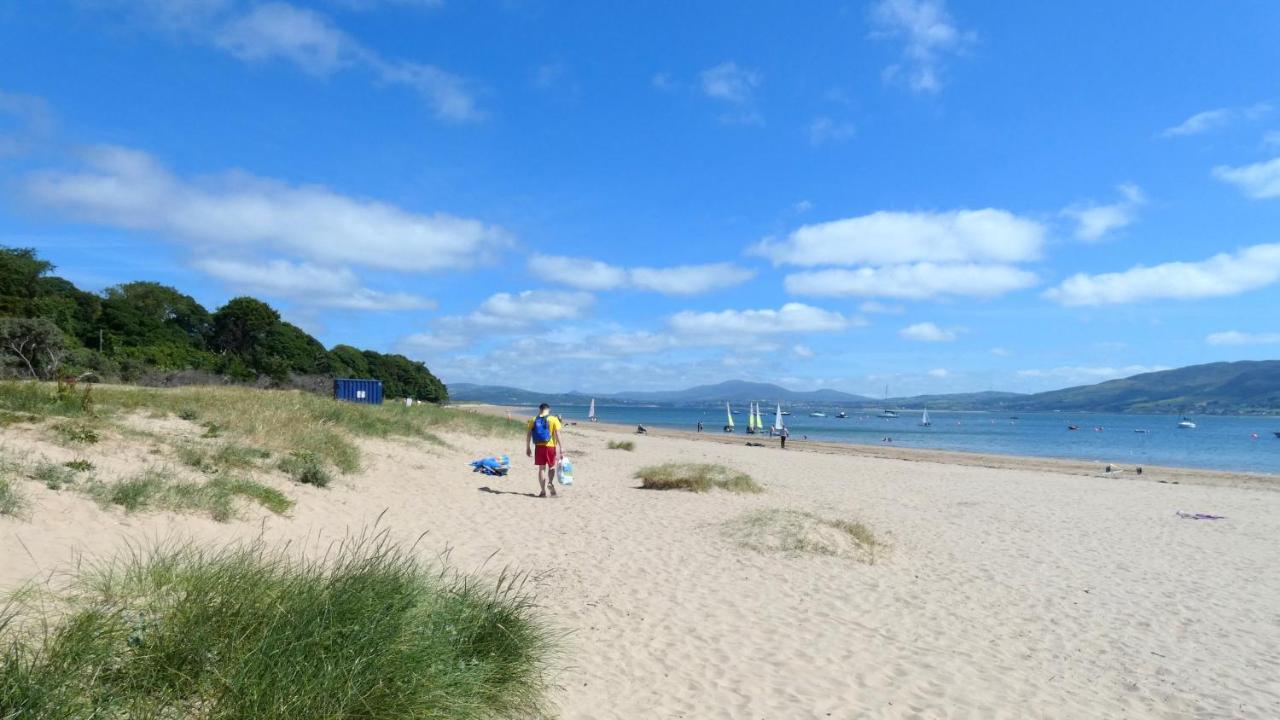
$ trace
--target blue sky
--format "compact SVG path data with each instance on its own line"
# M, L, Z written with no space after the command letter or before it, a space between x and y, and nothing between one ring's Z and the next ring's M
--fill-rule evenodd
M429 0L324 0L312 3L241 0L70 0L0 6L0 244L37 247L68 278L92 290L139 278L173 284L212 308L241 293L265 298L329 345L344 342L420 358L445 379L555 390L648 390L743 378L880 395L992 389L1034 391L1200 362L1274 357L1280 342L1280 166L1280 5L1159 3L998 3L922 0L833 3L619 3Z

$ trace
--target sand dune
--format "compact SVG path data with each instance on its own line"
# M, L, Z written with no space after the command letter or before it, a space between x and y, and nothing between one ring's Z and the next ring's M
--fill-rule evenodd
M665 436L638 437L635 452L605 449L606 441L622 437L617 428L574 426L565 431L578 482L558 499L537 499L533 469L515 442L450 435L448 448L391 441L364 441L366 469L323 490L280 482L299 502L289 519L255 511L233 523L162 513L129 516L101 510L84 498L27 484L36 506L28 520L0 519L0 589L8 590L33 577L55 576L81 553L110 554L127 543L177 536L221 541L256 533L315 547L378 519L406 540L425 532L422 553L449 552L461 569L524 569L553 619L566 633L554 700L564 718L1151 717L1280 718L1280 495L1260 481L1160 484L1158 472L1143 479L1106 478L1007 463L999 467L762 448ZM855 557L760 552L743 547L721 528L746 512L787 508L866 524L884 543L873 565ZM643 491L631 476L641 465L672 460L721 463L749 473L767 488L759 495ZM511 453L516 467L507 479L471 474L466 461L493 452ZM3 445L60 459L67 451L6 428ZM104 449L106 466L123 469L150 459L120 442ZM1179 519L1177 509L1226 515L1220 522Z

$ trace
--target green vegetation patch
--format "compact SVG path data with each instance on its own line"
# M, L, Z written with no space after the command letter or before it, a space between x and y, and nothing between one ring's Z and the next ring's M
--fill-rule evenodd
M108 565L81 571L73 588L59 603L30 603L0 622L0 717L30 720L155 718L312 720L316 718L385 720L543 717L554 640L516 576L504 575L495 582L460 577L420 564L410 550L393 545L381 535L342 544L325 562L296 559L256 544L209 551L190 546L139 552Z
M52 490L60 490L64 487L74 484L76 480L76 472L66 466L46 461L37 464L31 474L33 479L43 483L46 487Z
M764 489L748 475L720 465L691 463L668 463L660 465L647 466L637 471L635 477L640 480L643 488L659 490L683 490L697 492L707 492L715 488L737 493L761 493Z
M12 517L21 517L29 506L29 502L12 475L0 471L0 515Z
M53 430L59 441L65 444L95 444L100 441L101 436L97 429L83 422L63 422L54 426Z
M295 451L279 463L280 470L288 475L298 482L322 488L328 486L332 481L333 477L318 454L306 451Z
M635 443L632 441L610 441L606 444L608 449L613 449L629 451L634 451L635 447Z
M76 472L88 472L94 469L93 463L84 459L75 459L64 463L65 467Z
M748 513L726 523L722 528L725 536L742 546L760 552L775 552L842 557L873 564L884 547L871 530L862 523L842 519L832 520L804 511L777 509L768 509Z
M224 475L202 482L195 482L176 479L169 470L151 468L131 477L109 483L96 483L86 489L101 505L116 505L131 513L151 509L162 509L180 512L195 512L207 514L218 522L226 522L237 517L236 498L249 499L278 514L286 513L292 506L292 501L275 489L252 480Z

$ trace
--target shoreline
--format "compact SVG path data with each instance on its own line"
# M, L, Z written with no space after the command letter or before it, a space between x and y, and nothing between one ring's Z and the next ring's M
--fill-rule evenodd
M812 453L996 469L1041 471L1058 474L1129 480L1143 480L1159 483L1241 487L1280 490L1280 476L1247 472L1143 464L1143 475L1135 474L1134 466L1111 463L1114 472L1105 473L1106 462L1040 456L1012 455L910 447L806 440L791 436L787 450ZM658 426L646 427L648 436L684 439L727 445L743 446L747 442L762 442L764 446L761 450L779 450L777 438L732 433L694 432ZM495 405L483 403L462 403L451 406L458 409L505 417L509 413L516 418L533 407ZM575 429L597 429L613 433L634 434L634 426L605 422L566 421L566 425Z

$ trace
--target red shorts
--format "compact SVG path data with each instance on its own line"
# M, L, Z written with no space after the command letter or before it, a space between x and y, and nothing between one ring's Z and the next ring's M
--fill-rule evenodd
M553 466L556 464L557 450L556 446L542 445L535 445L534 452L534 460L536 466Z

